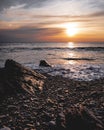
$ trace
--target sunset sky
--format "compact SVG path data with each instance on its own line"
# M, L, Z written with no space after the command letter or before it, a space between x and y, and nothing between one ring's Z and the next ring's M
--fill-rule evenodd
M104 0L3 0L1 1L0 2L0 42L59 42L78 41L104 41Z

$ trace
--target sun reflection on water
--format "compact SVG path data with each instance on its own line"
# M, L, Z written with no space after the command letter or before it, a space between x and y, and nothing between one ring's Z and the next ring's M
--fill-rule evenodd
M67 56L69 57L67 58L74 58L75 56L75 55L74 51L69 51ZM75 43L73 42L68 42L68 47L70 48L74 48L75 47ZM70 60L69 59L68 64L74 64L77 63L73 60Z
M70 48L74 48L75 46L74 47L74 42L68 42L68 47Z

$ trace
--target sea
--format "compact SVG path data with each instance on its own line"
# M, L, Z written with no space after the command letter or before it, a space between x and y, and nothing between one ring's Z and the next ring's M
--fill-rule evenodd
M39 72L43 73L47 73L50 75L54 76L59 75L68 78L83 81L89 81L97 79L102 78L104 77L104 42L84 42L80 43L76 42L69 42L65 43L0 43L0 67L4 67L5 61L8 59L12 59L20 63L25 66L36 70ZM39 66L40 60L45 60L53 67L41 67Z

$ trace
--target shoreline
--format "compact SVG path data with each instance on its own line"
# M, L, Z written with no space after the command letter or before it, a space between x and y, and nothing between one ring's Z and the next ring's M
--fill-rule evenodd
M96 118L104 124L104 102L103 104L104 98L104 78L98 80L92 81L77 81L59 76L50 76L46 74L45 73L46 79L44 83L42 91L36 91L35 95L31 95L28 93L22 93L22 92L14 94L8 95L4 100L0 101L0 128L3 128L4 126L8 127L12 130L33 130L31 129L38 130L50 130L50 126L56 125L56 121L57 117L60 113L64 113L61 115L63 118L63 114L69 109L75 107L83 106L84 107L91 111L92 111ZM55 128L51 130L57 130ZM64 128L61 129L64 130ZM66 127L65 130L67 130ZM96 129L99 130L101 129Z

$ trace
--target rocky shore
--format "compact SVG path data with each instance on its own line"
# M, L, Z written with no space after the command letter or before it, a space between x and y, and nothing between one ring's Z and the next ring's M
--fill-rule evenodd
M78 81L72 80L58 76L52 76L45 74L43 75L37 72L30 69L24 67L18 63L12 60L7 60L4 68L0 69L0 130L103 130L104 128L104 78L93 81Z

